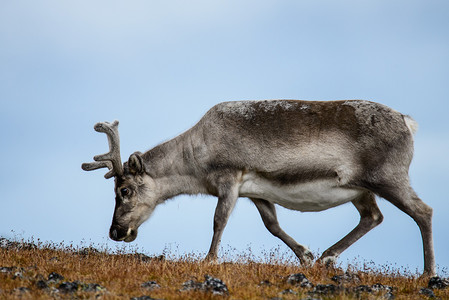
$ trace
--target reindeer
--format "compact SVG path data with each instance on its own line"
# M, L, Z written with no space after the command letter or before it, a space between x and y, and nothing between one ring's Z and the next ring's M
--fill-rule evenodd
M111 152L93 157L95 162L82 164L82 168L87 171L102 168L109 168L105 178L115 177L116 204L109 235L112 240L130 242L136 239L139 226L150 216L156 206L175 196L182 194L206 194L218 197L213 224L213 237L206 259L215 261L224 228L239 197L248 197L256 206L267 229L289 247L303 264L308 266L313 263L314 257L309 249L298 243L281 229L277 219L275 204L294 210L305 212L321 211L349 202L353 204L360 214L360 222L353 230L324 252L317 262L328 265L334 263L341 253L368 232L382 222L383 217L376 203L375 195L385 199L410 216L418 225L422 236L424 255L424 273L430 276L435 275L435 266L432 235L432 209L419 198L410 185L408 173L413 154L413 136L418 124L410 117L381 104L361 100L327 101L268 100L264 101L241 101L220 103L211 108L197 124L182 134L143 153L135 151L122 166L119 143L118 120L111 123L97 123L94 129L107 135Z

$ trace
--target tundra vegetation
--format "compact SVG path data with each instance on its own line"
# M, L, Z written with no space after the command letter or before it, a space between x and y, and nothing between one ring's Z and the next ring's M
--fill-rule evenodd
M331 268L318 264L308 267L301 266L294 254L276 249L269 250L260 257L255 257L249 248L243 253L238 253L234 250L224 250L220 263L211 263L203 260L204 254L175 255L169 250L158 256L150 256L140 253L137 248L123 247L114 250L101 245L77 246L36 241L12 241L0 237L0 299L199 299L408 299L449 299L448 280L440 277L426 277L402 267L394 267L390 265L378 266L372 262L354 261L343 267L339 265ZM447 277L447 270L438 271Z

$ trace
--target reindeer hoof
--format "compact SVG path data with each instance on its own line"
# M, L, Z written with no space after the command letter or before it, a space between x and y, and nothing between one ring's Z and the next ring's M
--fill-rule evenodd
M311 267L313 265L314 257L314 256L311 251L307 250L302 254L302 255L300 259L302 265L307 267Z
M210 255L208 254L204 259L203 261L209 264L219 264L218 259L216 256Z
M335 266L337 262L337 256L324 256L326 257L321 257L317 262L325 266L326 267L331 268Z

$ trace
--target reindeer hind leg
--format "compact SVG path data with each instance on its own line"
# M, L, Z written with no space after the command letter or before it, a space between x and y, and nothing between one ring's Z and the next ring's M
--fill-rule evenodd
M381 223L383 219L383 217L376 203L375 196L372 192L367 191L361 196L352 202L360 214L360 223L349 233L340 240L325 251L324 252L318 261L327 265L333 264L341 253L358 240L372 229Z
M278 222L275 207L271 202L261 199L250 198L256 206L261 216L263 222L268 231L283 241L295 254L301 262L301 264L309 266L313 263L314 257L310 250L296 242L295 240L283 231Z
M396 180L396 185L386 184L379 185L373 189L380 196L385 199L410 216L417 224L420 229L423 243L424 265L424 275L434 276L436 274L435 269L435 263L432 232L432 216L433 212L432 208L423 202L417 195L409 183L408 177L404 179L401 184L401 181Z

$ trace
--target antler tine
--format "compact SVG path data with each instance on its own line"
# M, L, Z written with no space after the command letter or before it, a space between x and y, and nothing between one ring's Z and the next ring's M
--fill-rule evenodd
M109 147L110 151L104 154L94 156L95 162L82 164L82 170L89 171L101 168L107 167L110 171L104 175L106 179L107 179L117 175L119 176L123 174L123 168L121 160L120 151L120 143L118 129L118 125L119 123L116 119L113 123L105 122L101 122L94 125L94 130L98 132L102 132L106 134L108 138Z
M90 171L98 169L107 167L108 169L112 169L112 163L109 161L102 161L98 162L84 163L82 165L82 169L86 171Z

